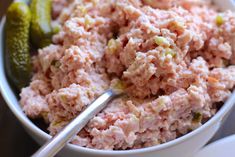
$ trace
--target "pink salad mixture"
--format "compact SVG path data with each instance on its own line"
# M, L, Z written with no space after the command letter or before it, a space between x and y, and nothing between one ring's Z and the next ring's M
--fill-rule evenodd
M230 95L235 83L235 57L235 15L230 11L218 12L217 8L203 0L78 0L53 0L53 17L61 26L61 31L53 37L53 44L38 51L38 55L34 57L34 75L29 86L22 89L20 102L25 113L31 118L44 118L49 125L48 129L51 135L55 135L59 131L93 101L106 90L112 86L122 88L128 95L114 100L113 100L106 109L93 118L81 132L71 142L80 146L98 149L120 150L142 148L160 144L172 140L197 128L214 115L218 109L218 104L222 104Z

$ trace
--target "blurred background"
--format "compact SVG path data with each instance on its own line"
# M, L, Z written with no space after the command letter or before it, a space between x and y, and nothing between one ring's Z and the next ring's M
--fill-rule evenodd
M39 147L37 143L30 137L15 117L8 108L1 95L0 93L0 156L3 157L27 157L33 154ZM234 108L224 125L214 138L210 141L212 142L213 141L224 137L235 133L235 108ZM7 7L11 2L11 0L0 0L0 20L6 11Z

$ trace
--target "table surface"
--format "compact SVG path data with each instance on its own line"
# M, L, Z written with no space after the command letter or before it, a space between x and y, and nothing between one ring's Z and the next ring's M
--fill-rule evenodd
M11 112L8 108L1 95L0 93L0 156L5 157L25 157L29 156L39 148L39 145L26 133L24 129L13 114ZM232 134L235 133L235 108L234 108L227 120L217 134L211 141L214 141ZM7 6L9 5L10 1L5 0L1 0L0 9L0 18L4 13Z

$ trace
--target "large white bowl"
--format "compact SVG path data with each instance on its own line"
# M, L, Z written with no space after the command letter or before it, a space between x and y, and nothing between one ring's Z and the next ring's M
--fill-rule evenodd
M205 145L211 138L216 132L219 128L228 115L235 102L235 91L223 106L214 117L213 117L199 128L181 137L169 142L159 145L147 148L139 149L135 150L117 151L97 150L80 147L74 145L68 144L59 154L60 156L71 157L79 156L84 157L189 157ZM9 107L31 136L41 145L52 137L46 133L30 121L25 115L22 111L17 99L17 97L12 90L7 79L5 75L4 64L4 58L3 54L4 50L4 28L5 18L3 18L0 27L0 90L3 96ZM214 3L219 6L223 10L230 9L235 11L235 3L231 0L214 0Z

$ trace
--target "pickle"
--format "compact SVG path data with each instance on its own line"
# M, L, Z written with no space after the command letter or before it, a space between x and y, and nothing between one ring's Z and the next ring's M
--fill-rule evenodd
M32 43L36 48L42 48L46 46L50 45L52 36L53 34L53 30L51 24L51 0L32 0L31 5L30 3L31 12L32 14L30 35Z
M25 3L19 2L15 2L10 5L10 6L7 11L6 20L5 34L6 42L5 48L6 52L5 56L5 60L7 75L12 83L20 90L22 87L26 86L30 79L31 73L31 65L29 49L29 33L31 17L31 13L29 8Z

